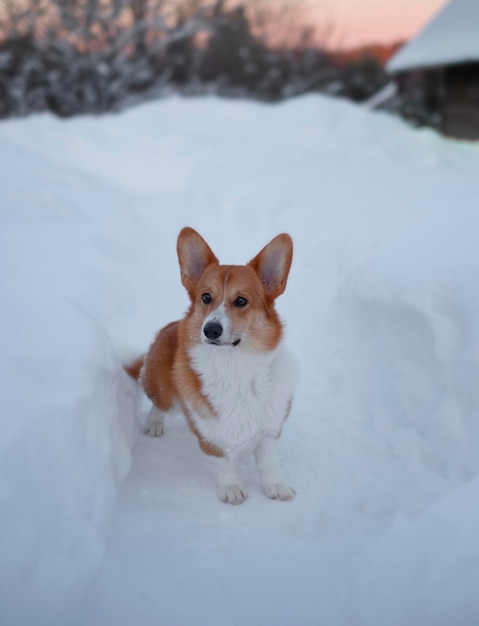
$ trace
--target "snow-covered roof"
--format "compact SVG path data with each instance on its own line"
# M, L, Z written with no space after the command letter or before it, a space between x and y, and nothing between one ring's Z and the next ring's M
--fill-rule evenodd
M479 0L450 0L421 31L395 54L386 66L389 72L394 73L414 68L427 67L470 61L479 61Z

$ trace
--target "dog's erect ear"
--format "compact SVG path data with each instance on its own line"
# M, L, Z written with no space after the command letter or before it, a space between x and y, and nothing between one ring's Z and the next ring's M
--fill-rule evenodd
M293 244L291 237L287 234L280 234L264 247L258 255L248 263L258 274L269 296L274 299L284 292L287 282L292 260Z
M177 251L181 274L181 281L193 300L196 284L206 268L212 264L218 264L218 260L208 245L200 235L193 228L185 227L179 233L177 244Z

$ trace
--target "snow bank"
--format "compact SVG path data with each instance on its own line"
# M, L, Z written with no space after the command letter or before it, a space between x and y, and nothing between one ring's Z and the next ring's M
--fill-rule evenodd
M275 107L213 99L160 101L117 116L59 121L45 115L0 126L3 192L0 255L3 406L0 439L0 616L49 623L61 608L68 619L90 580L77 624L153 624L166 615L169 623L190 623L193 615L214 624L287 624L300 614L302 626L317 624L319 614L329 626L382 623L435 624L440 615L477 616L474 583L478 577L477 542L473 532L478 471L479 259L476 243L479 151L475 146L444 140L427 131L414 131L393 119L333 100L309 97ZM245 468L250 500L233 511L215 500L210 477L183 421L173 421L161 443L138 439L133 464L111 527L109 520L121 481L127 474L137 430L138 397L119 365L126 344L143 351L159 327L181 315L187 304L176 266L175 243L180 226L197 227L224 262L248 261L276 232L289 231L295 240L295 257L287 292L278 302L289 340L301 363L301 377L281 448L285 469L299 493L292 505L280 507L260 495L252 468ZM194 613L183 601L185 584L194 596ZM394 616L386 614L394 598Z
M401 519L357 560L354 570L354 600L357 604L359 618L355 623L366 626L400 626L407 624L430 626L446 626L450 624L469 626L476 623L479 615L479 599L477 595L477 582L479 574L479 543L477 539L477 529L479 525L479 479L472 481L436 503L416 521Z
M407 224L388 235L351 270L342 282L331 313L331 354L338 364L334 367L329 363L325 375L333 378L335 386L341 379L342 391L368 420L365 426L377 428L396 454L403 455L408 464L418 462L440 477L460 482L473 476L479 471L477 444L479 440L479 387L472 382L479 379L479 341L477 321L479 317L479 270L475 231L478 223L477 209L462 207L459 218L440 206L434 210L434 219L429 215L416 215L413 227Z
M129 304L135 279L127 258L138 255L139 242L135 238L136 226L134 214L118 190L92 177L85 177L63 165L50 163L2 139L2 226L0 234L1 330L2 359L0 364L2 385L0 433L0 611L2 624L17 624L57 617L73 603L98 566L104 553L106 534L117 489L130 467L130 448L135 436L136 395L121 369L107 328L112 320L118 318Z

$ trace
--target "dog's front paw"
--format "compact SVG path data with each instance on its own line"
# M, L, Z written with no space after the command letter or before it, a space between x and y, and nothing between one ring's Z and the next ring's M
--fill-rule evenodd
M271 499L276 499L284 501L289 501L293 499L296 494L295 490L284 482L280 482L272 484L264 485L263 486L264 493Z
M218 488L218 496L220 500L226 503L233 504L239 504L243 502L247 498L247 494L243 488L240 485L236 484L234 485L230 485Z

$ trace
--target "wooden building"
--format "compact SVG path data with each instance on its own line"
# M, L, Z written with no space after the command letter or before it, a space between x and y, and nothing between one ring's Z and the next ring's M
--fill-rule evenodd
M433 120L436 127L446 135L454 138L479 140L479 0L449 0L442 9L423 29L419 34L402 47L388 62L386 69L393 77L397 87L397 96L405 102L420 103Z

